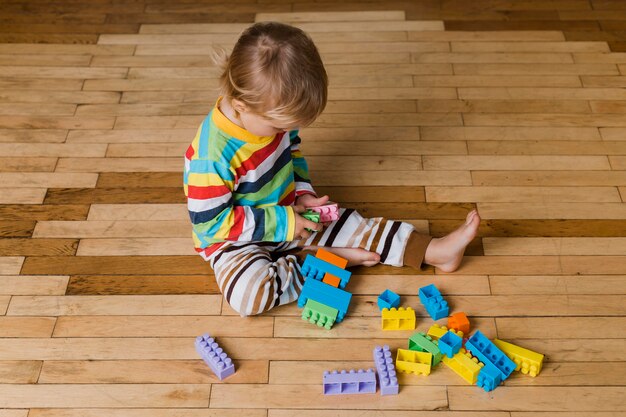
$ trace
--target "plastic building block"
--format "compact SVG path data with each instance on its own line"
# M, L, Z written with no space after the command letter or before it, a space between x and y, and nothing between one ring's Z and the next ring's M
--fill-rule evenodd
M379 295L377 303L380 310L386 308L390 309L391 308L398 308L400 303L400 296L392 291L387 289Z
M396 368L399 372L427 375L431 373L432 354L425 352L421 352L403 349L398 349L396 360Z
M303 308L309 299L312 299L327 306L338 310L336 322L341 322L347 313L349 305L351 300L352 294L341 289L333 287L315 279L306 279L300 295L298 299L298 307Z
M462 346L462 338L460 337L452 331L448 331L439 339L438 344L441 353L451 358L459 351Z
M463 334L469 334L470 328L470 324L469 320L464 312L459 312L451 315L448 319L448 323L447 328L452 329L463 332Z
M513 372L517 365L510 359L495 345L478 330L474 334L466 343L466 348L470 350L472 355L476 357L487 366L488 362L492 364L500 371L503 381Z
M341 282L339 278L329 273L326 273L322 281L323 282L334 287L339 288L340 282Z
M384 308L381 314L381 322L382 330L411 330L415 329L416 318L414 310L409 307L405 308L401 307L399 309L393 308L390 309Z
M339 217L339 208L337 204L333 203L334 204L329 204L321 206L313 207L309 207L309 209L316 212L320 214L320 222L328 222L337 220Z
M409 338L408 343L408 348L415 351L428 352L432 354L432 359L433 361L432 366L436 366L442 359L442 355L440 350L436 343L428 336L425 333L421 332L413 335Z
M338 310L318 302L312 299L308 299L302 313L302 319L321 327L328 329L330 329L336 320L338 314Z
M533 377L537 376L541 372L544 356L544 355L498 339L494 339L493 343L506 354L509 358L515 362L516 366L515 370Z
M482 388L487 392L494 390L502 381L502 376L499 370L491 363L486 363L482 368L477 378L476 385Z
M198 336L195 341L195 347L201 358L205 361L220 380L221 380L235 373L235 368L233 362L213 338L206 334L202 336Z
M444 300L439 291L433 284L428 285L419 289L419 297L426 310L433 320L437 320L448 316L449 312L449 308L447 302Z
M398 394L399 390L399 385L393 360L389 346L385 345L384 347L376 346L373 351L374 362L375 362L378 374L381 393L381 395L391 395Z
M480 372L482 368L482 363L478 363L478 359L474 358L462 348L451 358L444 356L443 359L443 363L467 382L472 385L476 383Z
M348 371L344 370L340 371L324 371L323 378L323 395L350 394L354 394L375 393L377 384L376 381L376 374L372 368L367 370L359 369L358 371L352 370Z
M316 212L309 209L308 208L305 212L300 214L300 215L308 220L318 223L320 222L320 214Z
M302 273L308 278L312 278L321 281L326 273L329 273L337 277L341 280L339 288L343 289L349 281L351 274L349 271L338 267L326 261L317 258L309 254L306 257L301 269Z
M449 331L449 329L445 326L441 326L436 323L432 325L428 331L427 335L431 337L432 340L437 340L447 332ZM462 338L463 336L463 332L459 331L450 330L451 331L453 332L458 336Z
M342 269L347 268L348 260L341 257L321 248L319 248L316 253L315 258L321 259Z

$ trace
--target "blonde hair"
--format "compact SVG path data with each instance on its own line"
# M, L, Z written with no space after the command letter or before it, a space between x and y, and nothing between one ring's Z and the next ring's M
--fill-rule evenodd
M312 123L324 110L327 100L328 78L318 51L311 38L300 29L279 22L261 22L249 27L242 33L229 56L223 51L216 51L214 58L223 70L220 80L220 94L229 100L236 99L241 101L254 113L280 122L287 126L306 126Z

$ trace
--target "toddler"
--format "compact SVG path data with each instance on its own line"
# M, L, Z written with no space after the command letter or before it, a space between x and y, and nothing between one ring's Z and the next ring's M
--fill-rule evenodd
M330 201L328 196L318 196L311 183L306 162L299 148L298 128L308 126L322 113L327 101L327 76L318 51L309 36L299 29L279 22L256 23L243 32L229 56L222 55L221 96L200 126L185 155L184 182L196 251L212 266L219 287L230 306L242 316L259 314L297 299L304 281L300 268L304 255L322 247L348 260L348 266L382 264L420 268L423 262L446 272L455 271L461 262L465 248L476 234L480 219L476 210L468 214L465 224L447 236L437 239L417 233L411 224L379 218L365 219L351 208L341 209L339 220L320 225L301 216L307 207L323 205Z

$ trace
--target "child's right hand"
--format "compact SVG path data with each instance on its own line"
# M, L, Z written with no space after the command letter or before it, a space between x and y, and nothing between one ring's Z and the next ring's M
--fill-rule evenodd
M323 229L323 225L309 220L301 216L299 213L304 213L307 209L303 206L293 206L294 210L296 224L295 225L295 233L294 235L295 239L307 238L311 236L311 232L305 229L310 229L317 232Z

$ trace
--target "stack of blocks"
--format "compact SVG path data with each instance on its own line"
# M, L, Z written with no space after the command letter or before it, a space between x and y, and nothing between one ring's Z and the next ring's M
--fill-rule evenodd
M351 273L345 269L348 261L321 248L319 248L315 257L308 254L303 264L301 270L306 279L298 300L298 307L303 308L302 319L330 330L335 322L341 322L347 313L352 294L344 290L349 281Z
M329 222L337 220L339 217L339 208L337 204L333 203L334 204L323 205L325 206L310 207L303 213L301 215L308 220L312 221L316 223L323 222ZM311 231L313 230L307 228L306 230Z

